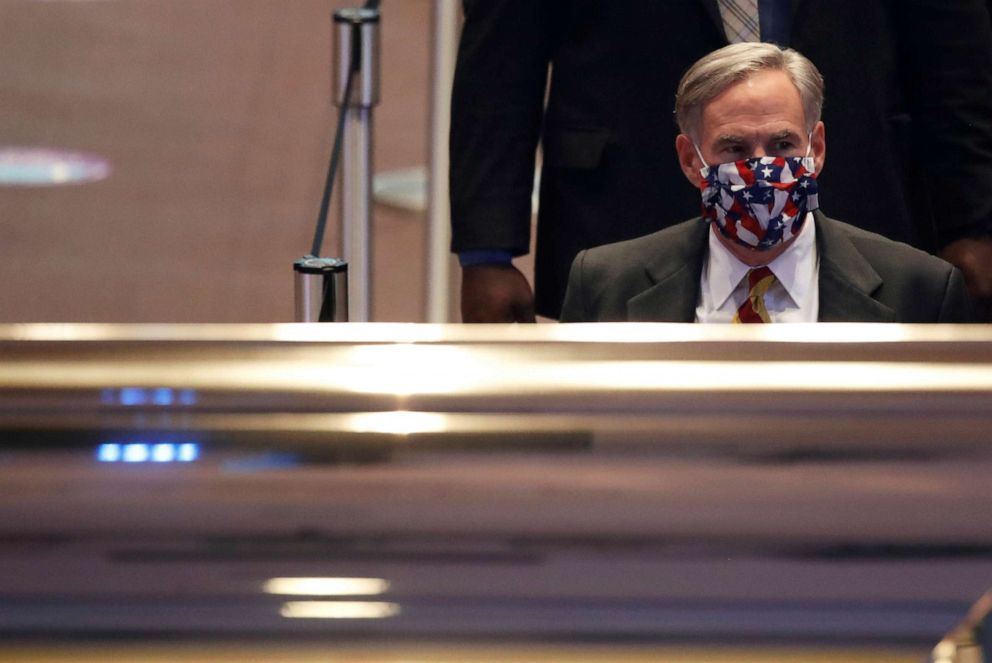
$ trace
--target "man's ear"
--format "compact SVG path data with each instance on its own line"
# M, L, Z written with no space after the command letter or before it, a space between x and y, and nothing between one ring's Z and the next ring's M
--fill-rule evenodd
M698 188L701 178L700 171L704 164L700 160L692 141L686 134L679 134L676 138L675 147L682 172L693 187Z
M825 141L825 124L820 120L815 126L811 134L811 154L814 158L816 173L818 174L822 172L825 161L826 152Z

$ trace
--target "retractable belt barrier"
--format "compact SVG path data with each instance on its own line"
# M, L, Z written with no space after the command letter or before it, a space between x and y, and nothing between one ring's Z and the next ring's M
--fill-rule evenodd
M335 102L339 107L337 126L317 223L310 253L294 262L295 282L295 318L297 322L366 322L371 317L372 253L372 108L379 103L379 1L369 0L364 7L338 10L333 13L334 35ZM320 257L334 183L343 158L339 244L341 258Z

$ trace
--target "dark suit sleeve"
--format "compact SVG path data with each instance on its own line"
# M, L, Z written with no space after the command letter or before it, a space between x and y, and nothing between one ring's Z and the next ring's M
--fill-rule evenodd
M453 252L478 249L510 249L516 256L529 251L531 204L536 151L542 120L544 96L553 41L550 16L555 4L552 0L464 0L465 19L457 60L451 107L450 168L452 247Z
M941 304L939 322L950 323L971 323L975 322L974 310L961 272L956 268L951 267L943 299Z
M992 234L992 73L992 27L985 0L897 0L892 8L898 28L899 64L913 117L915 160L922 171L933 210L938 244L942 246L962 237Z

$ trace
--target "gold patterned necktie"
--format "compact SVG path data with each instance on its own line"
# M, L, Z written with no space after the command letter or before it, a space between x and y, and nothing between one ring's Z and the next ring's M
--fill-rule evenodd
M719 0L719 7L726 35L730 43L760 41L760 29L758 5L758 0Z
M747 275L748 289L748 296L738 309L737 313L733 319L732 323L770 323L771 319L765 304L764 296L768 289L775 282L776 277L766 265L749 271Z

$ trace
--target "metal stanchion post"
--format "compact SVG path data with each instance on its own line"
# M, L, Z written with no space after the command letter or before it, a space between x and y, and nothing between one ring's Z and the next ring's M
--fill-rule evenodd
M371 108L379 101L379 82L378 0L367 0L365 8L340 10L334 13L336 90L335 102L340 108L338 122L311 252L294 263L295 281L295 317L298 322L340 322L369 320L371 283L371 148ZM320 257L333 188L343 147L344 155L341 228L341 251L355 266L355 277L349 278L347 261L341 259Z
M348 322L348 264L341 259L306 256L294 262L295 282L295 321L300 322Z
M449 143L451 90L454 74L460 28L460 4L458 0L435 0L433 8L432 69L429 137L430 145L430 163L428 185L427 261L426 296L426 321L433 323L444 323L452 321L452 294L458 290L455 281L458 274L455 260L450 250L451 239L448 176L449 166L448 147Z
M349 321L367 322L371 315L372 267L372 110L380 99L379 12L375 9L341 9L333 14L336 40L334 69L336 73L335 102L345 114L342 155L341 206L341 253L349 264L348 293ZM350 103L345 97L351 81Z

